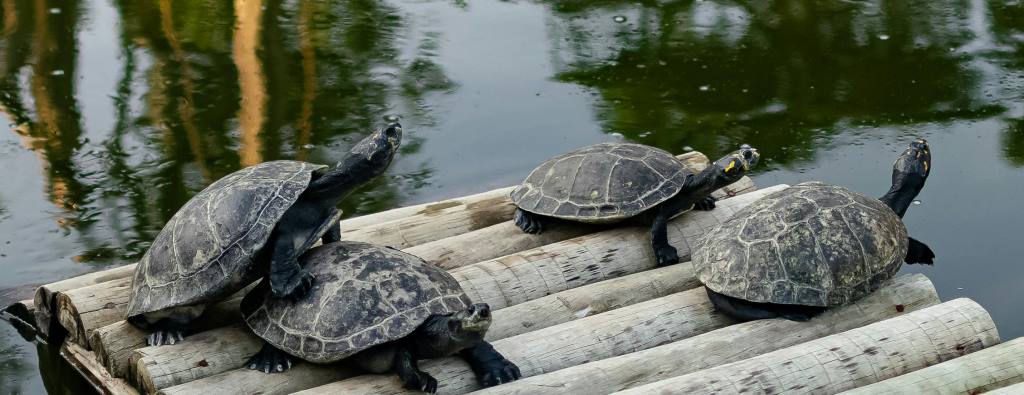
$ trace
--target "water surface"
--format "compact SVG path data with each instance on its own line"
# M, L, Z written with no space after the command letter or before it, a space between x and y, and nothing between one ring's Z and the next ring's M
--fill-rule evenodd
M935 172L905 220L912 234L938 253L936 267L906 267L903 271L927 273L944 300L969 296L990 310L1004 339L1024 335L1018 283L1024 280L1021 197L1024 191L1024 5L1019 0L770 2L766 1L306 1L116 1L0 0L0 271L0 290L45 282L136 261L175 210L209 183L242 167L277 158L333 164L352 144L394 115L400 118L409 136L401 154L387 174L341 204L348 216L516 184L543 159L580 146L605 141L634 141L678 152L695 148L715 158L746 142L760 148L765 160L753 176L760 186L820 179L879 197L886 190L892 159L912 137L923 136L933 144ZM25 342L11 327L0 325L0 393L73 393L81 389L45 347Z

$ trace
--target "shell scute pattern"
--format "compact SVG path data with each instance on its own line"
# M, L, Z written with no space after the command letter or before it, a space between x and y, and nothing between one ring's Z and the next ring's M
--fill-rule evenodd
M256 253L264 246L277 222L307 187L313 171L326 166L294 161L274 161L251 166L228 175L213 183L191 199L167 222L141 260L133 278L132 294L127 311L129 317L170 307L198 303L215 299L237 291L258 276L253 264Z
M457 282L447 273L411 255L395 250L358 242L337 242L311 249L302 259L304 265L319 279L308 296L296 302L271 298L266 289L251 293L241 305L246 322L256 334L274 346L293 355L315 363L331 363L373 346L407 336L432 314L446 314L467 308L471 303Z
M611 222L634 216L674 196L682 187L687 177L697 172L669 153L652 147L636 144L605 143L582 148L550 159L536 168L510 195L514 203L524 210L543 215L586 222Z
M710 288L719 293L755 302L823 306L847 304L880 287L899 270L907 249L907 232L899 217L880 201L850 191L845 188L818 183L802 183L768 196L752 204L712 231L697 244L694 265L700 279Z

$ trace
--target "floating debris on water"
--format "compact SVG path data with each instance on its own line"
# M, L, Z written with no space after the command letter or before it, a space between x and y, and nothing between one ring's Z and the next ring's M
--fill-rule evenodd
M59 8L50 8L49 11L52 14L60 14L62 10Z
M701 91L707 91L711 88L707 85L703 85L698 88Z
M58 69L57 70L53 70L50 74L54 76L61 76L65 74L64 70Z
M627 18L624 16L618 15L613 17L613 21L617 23L623 23L627 21Z
M890 37L889 35L885 34L881 34L877 36L879 39L884 41L889 39Z
M310 149L315 148L315 145L311 144L306 144L302 146L305 149Z
M922 201L920 200L914 200L913 199L912 204L917 205L921 205L922 203Z
M610 133L610 136L621 139L625 137L624 136L622 133L617 132L614 132Z
M393 114L389 114L389 115L384 116L384 120L388 122L396 122L400 120L399 116Z
M682 148L684 152L690 152L694 151L694 148L690 146L685 146Z

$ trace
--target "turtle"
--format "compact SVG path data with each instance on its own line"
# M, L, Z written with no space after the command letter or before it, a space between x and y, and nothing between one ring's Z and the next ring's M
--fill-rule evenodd
M351 148L347 155L333 167L291 160L271 161L244 168L217 180L189 200L164 226L135 269L126 315L128 321L148 332L147 343L152 346L175 343L183 340L187 324L203 313L206 306L238 291L265 275L275 297L301 297L311 286L314 278L298 264L297 258L317 241L332 242L340 239L338 203L353 190L384 172L392 161L402 139L401 124L393 123L374 132Z
M492 319L491 308L485 303L472 303L456 280L447 272L415 256L395 249L362 242L340 241L312 248L300 260L316 276L317 282L305 298L294 300L275 298L266 291L265 281L244 297L240 309L247 325L266 345L246 363L249 369L271 373L282 372L292 367L293 357L313 363L324 364L345 360L372 373L396 373L406 389L433 392L437 389L438 381L418 368L417 360L441 357L457 353L469 363L482 386L491 386L521 378L519 368L499 353L484 337Z
M879 199L874 199L843 187L817 182L800 183L756 201L713 229L696 243L692 264L716 309L741 321L778 317L801 321L808 320L829 307L849 304L881 287L896 274L903 264L934 264L935 253L925 244L910 237L902 219L908 207L923 188L930 172L931 152L926 140L916 138L899 156L893 165L891 189Z
M699 173L668 152L651 146L628 143L602 143L577 149L549 159L533 170L510 194L512 202L517 206L514 215L514 223L526 233L538 234L542 232L546 222L553 218L595 224L619 222L631 218L638 218L640 223L650 225L653 250L659 266L678 263L677 250L667 242L667 220L692 208L699 210L712 210L716 204L711 192L738 181L759 159L759 151L743 143L739 150L722 157Z

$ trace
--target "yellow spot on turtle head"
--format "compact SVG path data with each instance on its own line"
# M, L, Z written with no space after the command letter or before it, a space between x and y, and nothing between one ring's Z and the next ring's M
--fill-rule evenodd
M727 173L731 171L736 165L736 160L732 160L724 170Z
M923 161L924 169L926 172L929 171L929 166L928 161Z

